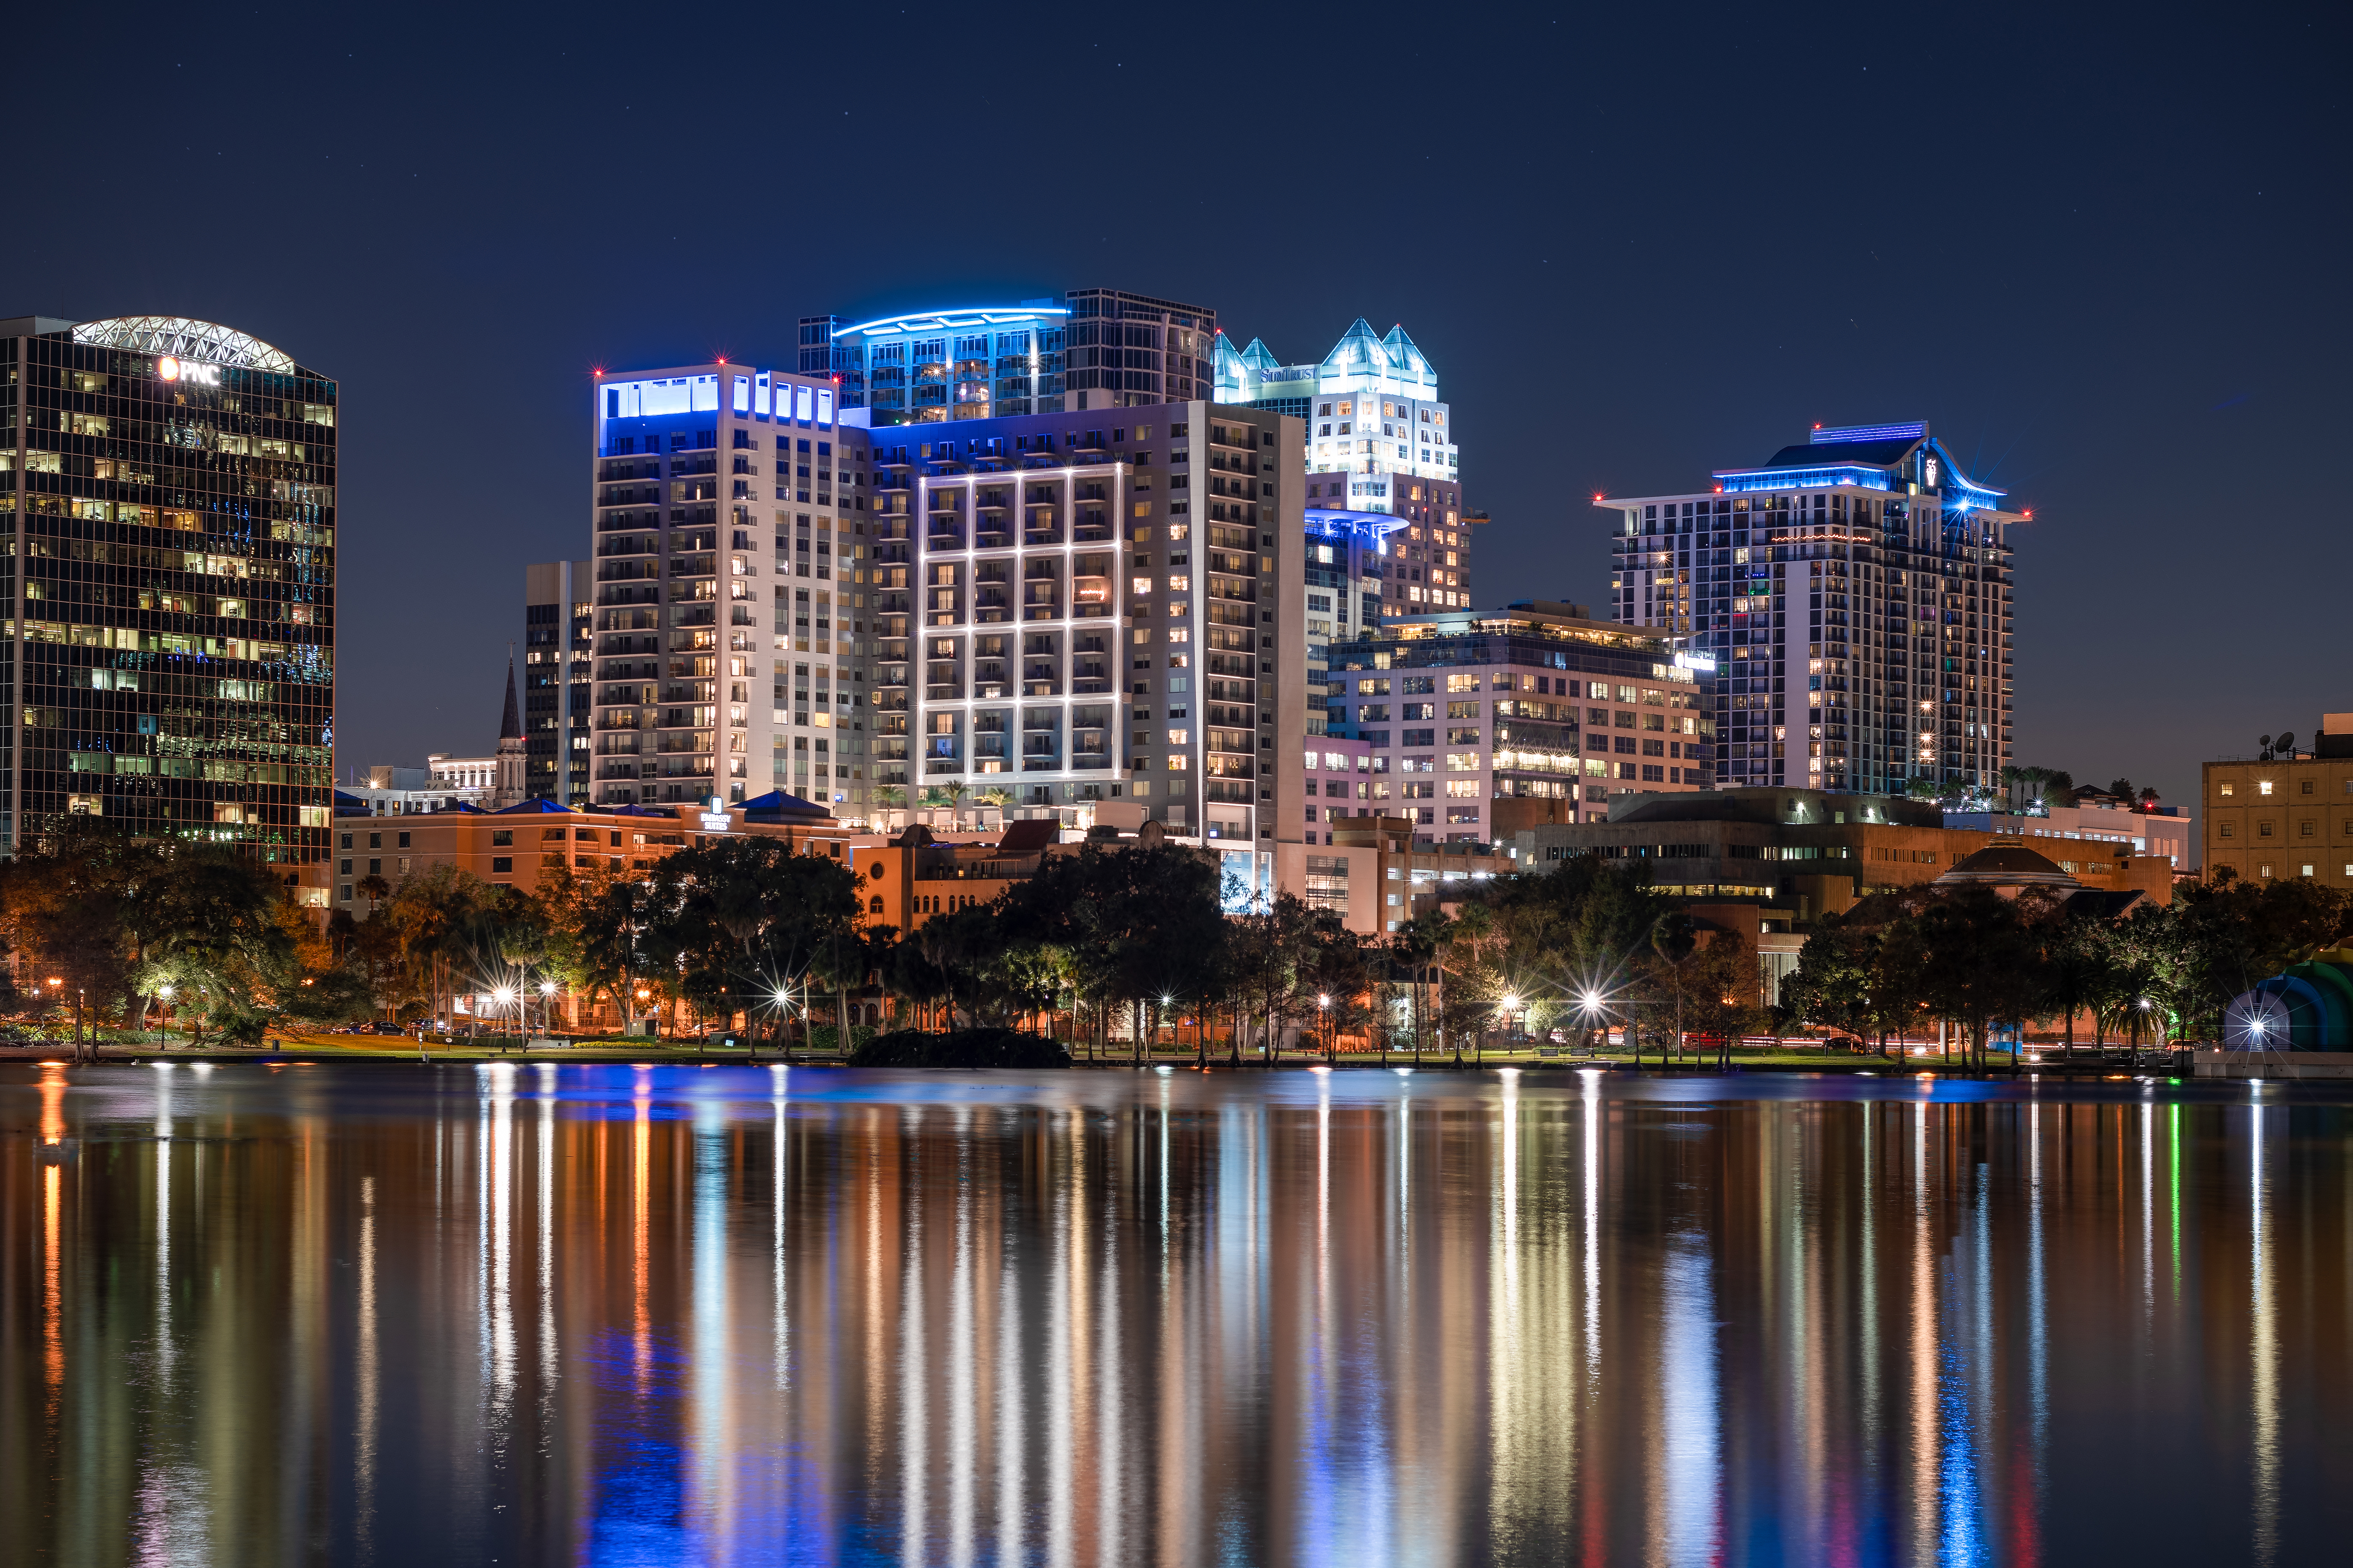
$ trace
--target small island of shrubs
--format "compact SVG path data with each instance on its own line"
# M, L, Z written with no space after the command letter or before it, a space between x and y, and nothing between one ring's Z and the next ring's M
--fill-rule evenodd
M845 1064L854 1068L1062 1068L1070 1066L1071 1058L1061 1044L1042 1037L1005 1027L981 1026L944 1033L920 1030L896 1030L874 1036L858 1045Z

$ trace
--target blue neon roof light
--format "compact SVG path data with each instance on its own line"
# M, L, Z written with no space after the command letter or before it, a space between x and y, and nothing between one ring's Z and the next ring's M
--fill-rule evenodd
M1330 534L1352 532L1375 540L1384 539L1407 526L1407 520L1391 513L1333 509L1309 508L1303 511L1308 531Z
M999 306L945 310L907 312L837 329L834 335L838 339L849 335L965 330L982 326L1009 324L1042 317L1068 317L1071 312L1064 307L1005 307Z

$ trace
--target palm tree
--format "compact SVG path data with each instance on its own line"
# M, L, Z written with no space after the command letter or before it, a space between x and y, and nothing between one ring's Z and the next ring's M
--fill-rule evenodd
M1423 1037L1424 992L1428 970L1437 953L1446 919L1441 911L1434 911L1405 921L1390 939L1390 949L1397 959L1408 966L1412 976L1412 1046L1415 1066L1420 1063Z

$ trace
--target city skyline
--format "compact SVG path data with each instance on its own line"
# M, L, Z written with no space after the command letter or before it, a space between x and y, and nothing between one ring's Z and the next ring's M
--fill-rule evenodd
M800 316L915 310L1103 284L1213 305L1238 338L1304 358L1362 317L1380 334L1399 321L1442 374L1472 463L1464 497L1484 511L1476 599L1606 602L1609 525L1589 497L1697 488L1726 455L1769 452L1807 425L1926 416L1964 465L2037 511L2020 539L2018 759L2192 795L2197 763L2345 704L2325 672L2321 575L2275 570L2327 546L2296 483L2341 426L2348 395L2325 374L2348 323L2325 272L2346 226L2344 154L2325 123L2345 18L2319 9L2193 35L2157 28L2121 38L2092 18L2019 13L1963 32L1905 17L1785 30L1763 16L1525 18L1507 37L1446 29L1418 48L1416 72L1470 92L1481 112L1435 116L1360 149L1398 186L1396 246L1343 247L1310 195L1286 227L1277 197L1318 155L1309 144L1201 153L1142 138L1107 156L1096 130L1055 177L1151 182L1152 200L1086 203L1084 218L1050 223L990 181L924 180L924 224L960 236L961 252L875 241L911 231L869 172L938 156L929 133L848 80L804 95L785 122L821 138L839 173L732 214L722 242L681 221L612 216L613 191L666 178L696 129L686 64L649 58L620 14L569 13L562 29L493 18L459 56L355 18L297 26L153 16L135 90L100 124L75 114L62 77L24 85L27 156L70 187L168 152L224 201L268 198L270 224L304 237L315 264L262 268L202 209L172 247L25 247L0 263L12 310L84 321L162 312L235 324L357 388L343 470L347 548L338 758L358 767L489 745L520 568L578 552L577 450L592 368L741 358L793 365ZM1157 40L1144 19L1039 37L1037 68L1249 125L1264 112L1252 90ZM253 76L311 83L338 106L266 154L204 108L200 83ZM1342 73L1386 58L1387 42L1323 39L1304 17L1264 20L1262 47ZM817 16L756 25L743 45L835 55L871 39L870 22ZM2150 631L2193 610L2175 584L2195 557L2202 605L2264 631L2209 648ZM47 12L27 20L24 47L62 59L100 51L93 18ZM921 70L954 64L955 13L915 6L899 22ZM2263 552L2206 549L2213 523L2262 520ZM1790 199L1831 176L1891 213ZM449 441L422 507L408 440ZM1936 81L1970 81L1983 111L1937 108Z

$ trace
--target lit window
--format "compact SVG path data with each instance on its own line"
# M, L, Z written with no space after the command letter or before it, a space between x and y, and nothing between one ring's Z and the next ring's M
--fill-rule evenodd
M2271 795L2273 792L2273 781L2261 781L2258 784L2259 794L2265 796Z
M2218 784L2219 795L2227 797L2234 795L2234 783L2223 781ZM2348 781L2348 789L2353 789L2353 781ZM1928 704L1923 703L1922 707L1925 711L1927 708Z

